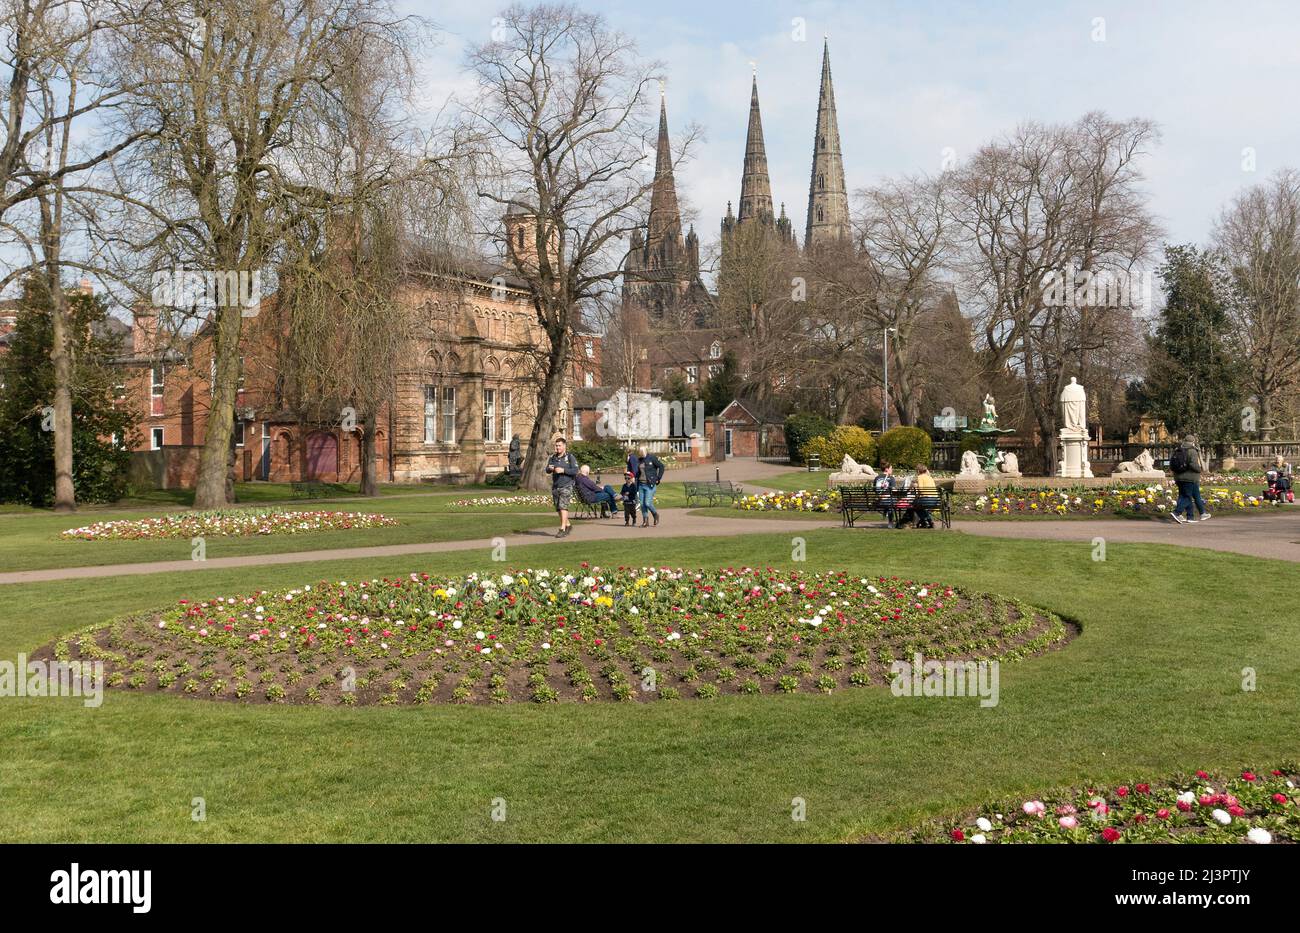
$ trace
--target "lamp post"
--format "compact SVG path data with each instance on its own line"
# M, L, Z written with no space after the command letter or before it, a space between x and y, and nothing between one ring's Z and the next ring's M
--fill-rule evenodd
M898 331L896 327L885 327L883 331L884 337L883 356L884 372L884 389L882 397L882 435L888 428L889 386L889 375L888 358L889 354L888 343L889 333Z

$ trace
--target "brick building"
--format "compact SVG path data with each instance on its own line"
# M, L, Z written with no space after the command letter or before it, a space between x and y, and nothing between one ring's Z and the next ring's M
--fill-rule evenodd
M517 434L525 453L533 426L541 377L538 367L546 336L540 329L524 282L500 267L470 262L444 273L411 276L399 297L417 317L417 332L398 372L396 397L379 413L376 430L377 474L381 482L476 482L507 469L510 440ZM283 330L274 297L262 301L258 314L243 321L240 385L235 408L234 469L236 480L354 482L360 479L363 436L341 404L311 420L287 408L279 361ZM184 339L167 332L166 318L153 309L138 310L130 337L131 351L120 358L122 398L131 398L142 414L134 479L168 488L194 485L212 397L212 337L206 325ZM572 386L586 384L600 365L600 337L581 333L576 343L561 409L550 432L567 434L573 426Z

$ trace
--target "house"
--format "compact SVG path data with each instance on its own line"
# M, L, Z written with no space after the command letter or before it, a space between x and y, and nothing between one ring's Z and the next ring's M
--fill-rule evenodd
M726 458L788 459L784 430L785 415L769 403L748 396L732 400L715 418L708 419L706 426L706 436L713 448Z

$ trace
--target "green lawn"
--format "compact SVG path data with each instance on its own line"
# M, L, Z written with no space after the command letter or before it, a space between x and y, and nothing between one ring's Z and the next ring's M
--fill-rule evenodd
M488 511L453 508L447 496L414 496L379 500L355 500L323 506L318 503L297 503L285 507L295 510L328 509L380 513L399 519L399 526L280 535L236 537L208 537L205 542L205 557L212 558L287 552L485 538L556 524L554 513L542 511L545 507L532 506L530 515L513 508ZM190 559L192 550L189 538L146 540L85 540L60 538L61 531L98 521L141 518L141 512L127 511L88 514L60 515L49 513L0 516L0 569L7 571ZM157 514L171 509L157 509Z
M1195 766L1228 771L1297 757L1300 649L1291 624L1300 614L1300 565L1188 549L1116 544L1096 563L1087 544L984 539L958 534L877 536L829 529L805 532L807 567L950 581L1019 597L1079 621L1083 634L1059 652L1002 667L1000 705L986 710L973 700L895 698L884 688L858 688L827 695L764 696L625 705L390 708L252 707L110 691L100 709L84 709L77 700L4 699L0 704L0 835L11 841L630 841L782 841L855 839L977 804L982 800L1088 781L1119 782ZM497 568L478 554L453 554L3 587L0 603L0 658L10 658L93 620L179 598L336 578ZM791 536L769 534L727 539L668 539L658 542L554 542L511 550L509 565L645 564L790 566ZM207 822L190 821L191 798L206 799ZM791 799L806 800L807 822L791 820ZM1258 690L1241 690L1244 667L1257 670ZM490 819L494 798L505 799L506 820Z

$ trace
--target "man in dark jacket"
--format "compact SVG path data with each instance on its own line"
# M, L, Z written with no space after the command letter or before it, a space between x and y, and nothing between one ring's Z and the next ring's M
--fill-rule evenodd
M554 506L560 517L561 527L556 537L565 537L570 533L569 510L575 493L576 476L580 473L576 459L572 453L568 452L566 438L560 437L555 440L555 453L549 458L545 470L552 478L552 494Z
M602 518L613 516L613 512L618 498L612 487L608 485L602 486L590 478L590 465L583 464L576 479L579 497L584 501L593 504L599 504Z
M1196 435L1189 434L1184 437L1182 442L1171 458L1171 465L1179 494L1172 516L1174 522L1187 523L1196 520L1193 507L1199 512L1201 521L1208 520L1211 516L1207 509L1200 490L1200 478L1203 468L1201 456Z
M639 462L638 485L638 500L642 517L642 527L647 527L651 515L655 526L659 525L659 514L654 505L654 497L657 486L662 480L665 470L663 462L654 454L648 453L647 446L640 446L636 454Z

